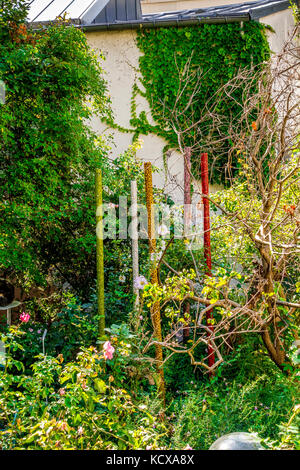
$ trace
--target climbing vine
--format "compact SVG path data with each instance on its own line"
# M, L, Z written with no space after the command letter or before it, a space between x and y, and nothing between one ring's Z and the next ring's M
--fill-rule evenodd
M143 54L140 58L141 83L145 89L144 93L136 83L134 86L131 107L131 125L134 129L134 136L152 133L159 135L167 141L167 148L176 148L178 144L176 134L171 128L169 110L174 107L179 85L179 75L189 60L191 61L191 70L202 69L203 82L197 96L197 105L192 110L195 122L199 119L208 97L214 95L222 84L233 78L239 69L252 65L260 64L268 59L270 55L270 50L266 35L266 26L256 22L246 23L214 24L204 24L195 26L146 29L139 30L137 36L137 44ZM152 116L158 125L150 124L144 111L137 115L135 99L138 93L146 97L150 105ZM227 160L226 151L222 147L218 163L212 176L215 182L224 181L224 170ZM237 112L237 104L229 100L224 99L220 103L219 113L227 117ZM186 88L184 97L178 105L182 108L186 106L193 86L193 82ZM189 133L186 138L185 145L190 145L194 136ZM236 96L237 101L241 100L242 89ZM183 128L185 116L183 112L182 121ZM238 167L237 160L233 166ZM223 144L230 145L230 141Z
M3 0L0 4L0 79L5 83L6 93L5 103L0 105L0 271L13 279L17 278L24 288L32 284L45 284L50 272L79 290L88 283L87 278L93 280L95 237L91 236L94 226L94 168L103 163L107 151L106 144L88 127L87 122L93 115L109 115L109 101L101 68L94 53L89 48L85 35L79 30L63 21L58 22L41 31L32 31L26 24L28 2L17 0ZM71 258L75 264L71 265Z

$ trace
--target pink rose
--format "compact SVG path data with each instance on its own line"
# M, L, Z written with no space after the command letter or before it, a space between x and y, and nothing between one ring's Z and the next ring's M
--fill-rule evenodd
M109 341L106 341L103 346L103 352L105 360L109 359L109 360L113 359L113 353L115 352L115 348L113 347Z
M24 312L20 315L20 321L26 323L29 321L30 317L30 315Z

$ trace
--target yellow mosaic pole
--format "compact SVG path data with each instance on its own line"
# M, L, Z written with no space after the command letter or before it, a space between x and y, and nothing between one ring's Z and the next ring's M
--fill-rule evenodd
M154 218L154 209L152 179L152 166L150 162L145 162L144 165L145 185L148 222L148 228L149 250L150 257L155 253L156 249L155 229ZM159 394L165 403L165 387L163 365L162 367L163 359L163 353L161 345L156 344L155 349L155 354L159 376ZM160 306L158 301L151 307L151 314L154 330L155 337L158 342L162 341L161 325ZM151 284L158 284L158 271L156 266L154 265L151 270Z

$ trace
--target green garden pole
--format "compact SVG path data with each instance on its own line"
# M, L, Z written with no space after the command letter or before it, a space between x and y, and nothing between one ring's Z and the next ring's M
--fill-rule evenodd
M99 335L100 339L105 339L105 316L104 293L104 261L103 238L103 222L102 218L103 214L102 201L102 173L100 169L96 169L96 176L95 180L96 192L96 250L97 272L97 298L98 304L99 326Z

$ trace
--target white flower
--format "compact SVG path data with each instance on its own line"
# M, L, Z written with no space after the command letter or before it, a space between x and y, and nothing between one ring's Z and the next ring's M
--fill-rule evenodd
M167 226L163 224L159 226L158 227L157 231L158 235L163 236L167 236L165 235L169 234L169 230Z
M124 283L126 280L126 276L124 275L120 275L119 277L119 281L122 283Z
M135 289L143 290L144 288L148 283L147 279L143 276L139 276L134 279L134 285Z

